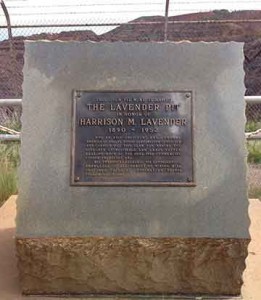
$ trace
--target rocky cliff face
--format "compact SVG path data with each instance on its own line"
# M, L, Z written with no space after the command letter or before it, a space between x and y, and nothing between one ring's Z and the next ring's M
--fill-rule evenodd
M189 40L193 42L200 41L204 41L208 42L215 41L225 42L230 41L245 42L245 61L244 66L246 74L245 81L247 95L261 95L261 11L246 11L230 13L224 10L205 13L188 14L174 17L169 17L168 40L173 41ZM97 35L91 31L77 31L63 32L56 34L38 34L25 37L18 37L14 38L12 45L7 41L0 42L0 98L22 97L22 84L23 78L22 74L24 47L24 40L38 40L45 39L49 40L80 41L90 40L95 41L139 41L143 42L148 41L163 41L164 37L164 18L159 16L154 17L143 17L122 25L111 31L101 35ZM195 23L192 21L203 21L211 21L204 23ZM183 21L180 23L175 23L175 21ZM215 20L221 21L218 24Z

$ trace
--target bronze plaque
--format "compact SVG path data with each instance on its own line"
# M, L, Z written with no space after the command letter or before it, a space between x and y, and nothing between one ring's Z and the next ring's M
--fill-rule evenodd
M102 92L74 91L73 104L72 154L71 173L71 184L92 186L103 185L117 185L121 186L130 185L135 186L140 185L191 186L195 185L193 175L192 134L193 123L192 110L192 91L156 92Z

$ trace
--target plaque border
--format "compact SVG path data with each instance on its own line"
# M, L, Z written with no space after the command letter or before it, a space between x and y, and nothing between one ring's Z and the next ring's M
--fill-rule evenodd
M145 187L149 187L153 186L158 187L162 186L167 187L195 187L196 185L195 179L194 160L194 118L195 120L194 111L194 97L195 93L192 89L184 90L154 90L156 91L150 90L143 91L139 90L101 90L92 90L74 89L72 90L71 125L71 142L70 165L70 186L79 187L79 186L96 187L106 187L110 186L119 187L133 187L137 186L139 187L143 186ZM75 181L74 171L75 167L75 129L76 107L76 102L79 97L83 92L94 93L129 93L133 92L148 93L191 93L191 140L192 170L192 182L87 182Z

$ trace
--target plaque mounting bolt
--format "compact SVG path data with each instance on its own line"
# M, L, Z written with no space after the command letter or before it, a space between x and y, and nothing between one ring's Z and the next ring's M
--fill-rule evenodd
M76 91L76 97L79 98L82 96L82 92L80 91Z
M75 177L75 182L76 182L80 181L80 177L76 176L78 177Z
M192 96L190 95L192 94L188 93L184 96L188 99Z

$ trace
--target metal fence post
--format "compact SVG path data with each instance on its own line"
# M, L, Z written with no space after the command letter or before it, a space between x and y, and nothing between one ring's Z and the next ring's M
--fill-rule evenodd
M169 5L169 0L166 0L165 9L165 17L164 32L164 40L166 43L168 36L168 21Z
M7 24L8 33L8 37L11 42L12 39L12 33L11 22L9 13L7 8L4 2L4 0L0 0L0 4L2 8L5 15L6 20Z

